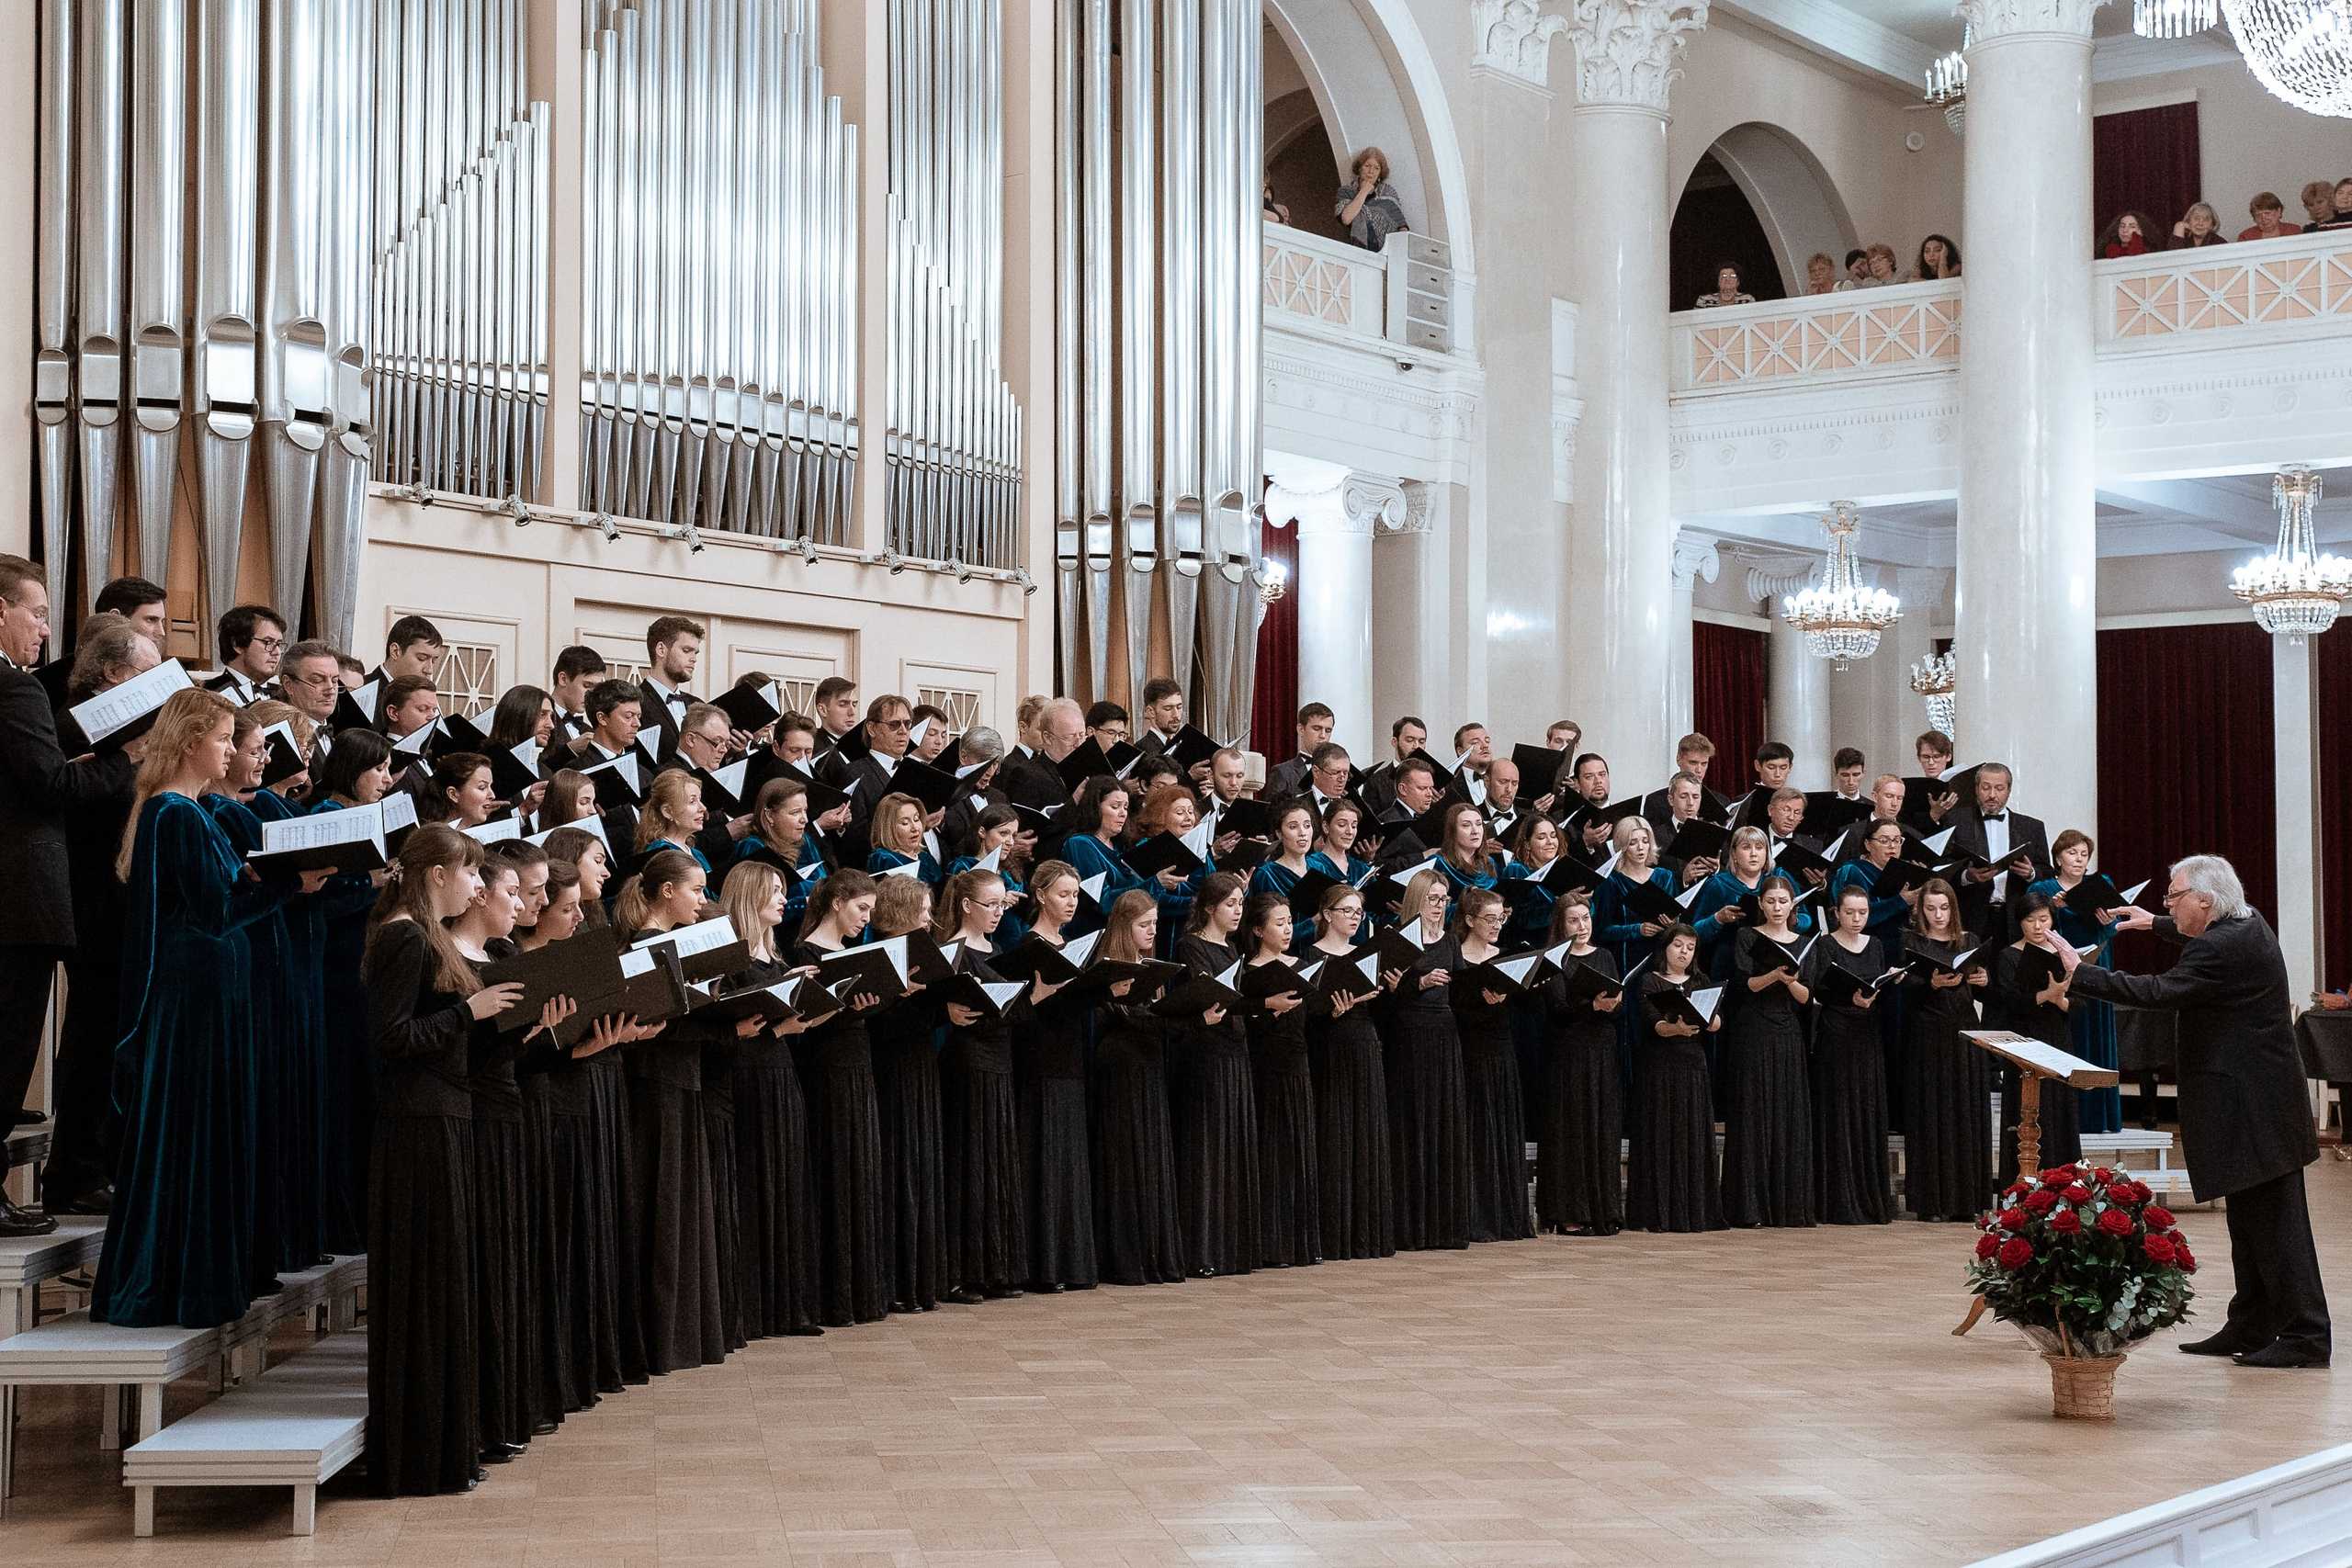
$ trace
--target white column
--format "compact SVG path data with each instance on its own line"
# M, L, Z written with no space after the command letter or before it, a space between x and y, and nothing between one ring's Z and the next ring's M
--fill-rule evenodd
M2319 766L2317 741L2319 716L2315 646L2273 637L2273 677L2277 909L2271 913L2286 962L2290 997L2300 1004L2322 984L2324 924L2320 879L2324 829L2317 798Z
M1315 482L1279 461L1265 501L1269 520L1291 523L1297 530L1299 566L1292 592L1297 609L1300 701L1322 701L1335 711L1334 737L1355 756L1370 755L1375 735L1385 732L1374 710L1373 634L1373 545L1375 529L1400 530L1408 520L1405 492L1396 479L1337 469L1321 489L1293 489L1293 484Z
M1587 744L1645 770L1669 757L1675 734L1656 668L1658 649L1668 641L1671 604L1668 421L1668 227L1674 200L1668 186L1668 99L1687 36L1707 21L1706 0L1577 0L1569 35L1577 55L1579 99L1571 118L1576 148L1573 258L1579 308L1575 378L1585 406L1573 464L1561 640L1575 704L1587 726Z
M1830 783L1831 709L1828 681L1829 662L1812 653L1802 633L1781 617L1780 607L1788 596L1813 583L1819 564L1798 556L1758 558L1747 572L1747 590L1770 622L1768 644L1767 739L1786 743L1795 754L1789 782L1799 789L1826 789ZM1744 784L1750 776L1748 759L1735 759L1739 771L1735 776Z
M1720 575L1720 558L1713 540L1684 529L1677 532L1670 558L1672 596L1669 621L1667 716L1669 750L1674 740L1695 728L1694 707L1693 596L1696 579L1702 577L1712 584Z
M1959 483L1955 637L1959 665L1959 761L2003 761L2014 769L2020 804L2046 821L2096 829L2096 704L2093 280L2078 239L2091 205L2091 18L2102 0L1962 0L1972 30L1965 160L1970 254L1960 402L1967 413Z

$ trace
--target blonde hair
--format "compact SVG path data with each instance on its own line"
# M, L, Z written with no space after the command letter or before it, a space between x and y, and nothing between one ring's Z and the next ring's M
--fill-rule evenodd
M254 703L241 711L262 728L266 729L281 723L286 724L294 738L297 748L306 761L310 760L317 727L314 721L289 704L272 699Z
M922 852L921 838L925 813L920 800L907 793L892 792L882 796L876 805L872 818L873 829L871 836L875 847L919 859ZM912 807L916 820L916 848L911 852L900 849L895 840L898 834L899 813Z
M618 895L614 908L614 925L625 931L640 931L650 911L656 894L662 887L679 885L699 867L692 856L682 850L665 849L648 857L638 874L628 878Z
M1448 880L1442 874L1432 868L1416 873L1408 885L1403 897L1400 914L1402 922L1408 923L1421 919L1424 902L1429 889L1433 886L1442 890L1450 886Z
M901 874L876 878L876 902L870 919L876 931L885 936L905 934L927 924L925 910L931 899L931 887L915 877Z
M739 863L726 876L719 897L719 906L754 957L775 961L775 929L765 924L764 910L782 886L782 878L772 866L754 861Z
M1136 939L1135 931L1144 918L1155 913L1157 907L1149 895L1139 890L1131 890L1120 895L1110 909L1100 946L1100 956L1117 962L1136 962L1152 956L1141 949Z
M641 852L659 839L683 843L688 831L680 815L690 802L700 800L700 783L683 770L673 769L657 774L647 789L634 840L634 847Z
M147 737L145 749L137 771L130 812L115 864L118 880L128 881L145 805L173 781L195 747L211 735L223 718L234 721L238 709L220 694L190 688L174 694L163 706Z

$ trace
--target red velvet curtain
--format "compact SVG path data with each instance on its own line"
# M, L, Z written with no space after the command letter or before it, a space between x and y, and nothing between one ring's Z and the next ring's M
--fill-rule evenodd
M2251 903L2275 921L2277 900L2271 651L2269 636L2250 623L2103 630L2098 633L2098 867L2126 888L2144 877L2164 878L2170 863L2192 852L2220 853L2238 870ZM2139 937L2123 955L2128 967L2165 967L2162 945ZM2029 811L2035 805L2031 780L2019 781L2019 802ZM2053 836L2072 824L2046 821Z
M2172 224L2183 219L2188 207L2202 198L2198 105L2193 102L2097 116L2093 122L2094 209L2095 234L2123 211L2139 211L2148 221L2147 240L2151 249L2161 249L2169 240ZM2232 212L2223 212L2224 227L2233 232L2238 224Z
M2319 638L2317 682L2321 719L2317 738L2319 755L2319 818L2322 824L2323 984L2333 990L2352 982L2352 724L2342 717L2352 709L2352 628L2341 626Z
M1293 756L1296 743L1295 713L1303 699L1299 692L1297 603L1295 591L1268 607L1260 627L1253 705L1249 745L1266 758L1269 768ZM1261 554L1267 562L1281 564L1295 590L1297 580L1298 554L1296 526L1279 527L1261 522Z
M1748 761L1764 740L1767 681L1767 634L1696 619L1692 624L1694 728L1716 744L1716 761L1709 772L1718 791L1738 789L1748 776Z

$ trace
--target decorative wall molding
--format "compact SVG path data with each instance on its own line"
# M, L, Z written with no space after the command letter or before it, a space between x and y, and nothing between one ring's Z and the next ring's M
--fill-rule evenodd
M1437 499L1432 485L1420 481L1406 481L1402 487L1406 502L1406 515L1401 525L1381 536L1394 537L1427 536L1434 531Z
M1668 114L1672 84L1682 74L1678 61L1691 33L1703 29L1708 18L1708 0L1576 0L1574 23L1568 33L1577 51L1580 106L1633 107Z
M1458 355L1402 369L1385 353L1268 321L1262 358L1266 447L1353 468L1374 447L1399 478L1468 483L1484 379L1476 364Z
M1351 470L1341 484L1340 511L1351 534L1399 531L1405 527L1408 514L1407 497L1401 480Z
M1712 584L1719 579L1721 561L1716 542L1712 538L1684 528L1678 530L1671 550L1670 564L1675 589L1682 593L1691 592L1700 578Z
M1716 13L1744 18L1821 57L1856 68L1916 97L1926 70L1940 51L1906 35L1886 27L1834 0L1713 0Z
M2053 34L2090 39L2093 15L2107 0L1961 0L1957 8L1973 33L1974 48L2007 37Z
M2338 1446L2175 1497L1983 1561L1976 1568L2128 1568L2143 1564L2316 1564L2345 1562L2352 1552L2352 1445Z
M1748 599L1761 603L1796 592L1813 584L1822 566L1822 558L1794 553L1770 553L1736 547L1729 552L1747 566L1745 583Z
M1570 28L1566 17L1544 12L1535 0L1472 0L1473 71L1487 71L1521 85L1549 92L1548 67L1551 40Z

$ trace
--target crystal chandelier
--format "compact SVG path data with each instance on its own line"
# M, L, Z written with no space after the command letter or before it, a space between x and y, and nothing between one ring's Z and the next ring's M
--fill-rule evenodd
M1964 28L1962 49L1946 53L1930 63L1925 73L1926 101L1942 107L1948 127L1956 135L1962 134L1964 121L1968 71L1964 51L1973 44L1973 29Z
M2132 25L2135 35L2156 39L2180 39L2212 28L2219 21L2219 0L2135 0Z
M2248 604L2256 621L2266 631L2298 642L2325 631L2335 621L2344 600L2352 593L2352 561L2317 551L2312 513L2322 491L2322 476L2308 467L2298 465L2282 468L2274 478L2273 491L2279 515L2278 538L2274 551L2233 571L2231 591Z
M1883 631L1901 617L1900 601L1883 590L1860 585L1849 542L1859 530L1859 519L1850 502L1840 501L1822 521L1831 539L1831 550L1820 581L1790 596L1781 607L1784 620L1804 633L1808 648L1815 656L1833 660L1837 670L1844 670L1849 660L1866 658L1875 651Z
M1913 665L1909 679L1910 689L1924 698L1930 726L1947 736L1953 734L1956 718L1956 684L1957 664L1955 652L1948 651L1919 660Z
M2229 26L2251 71L2272 95L2310 113L2352 118L2352 0L2224 0Z

